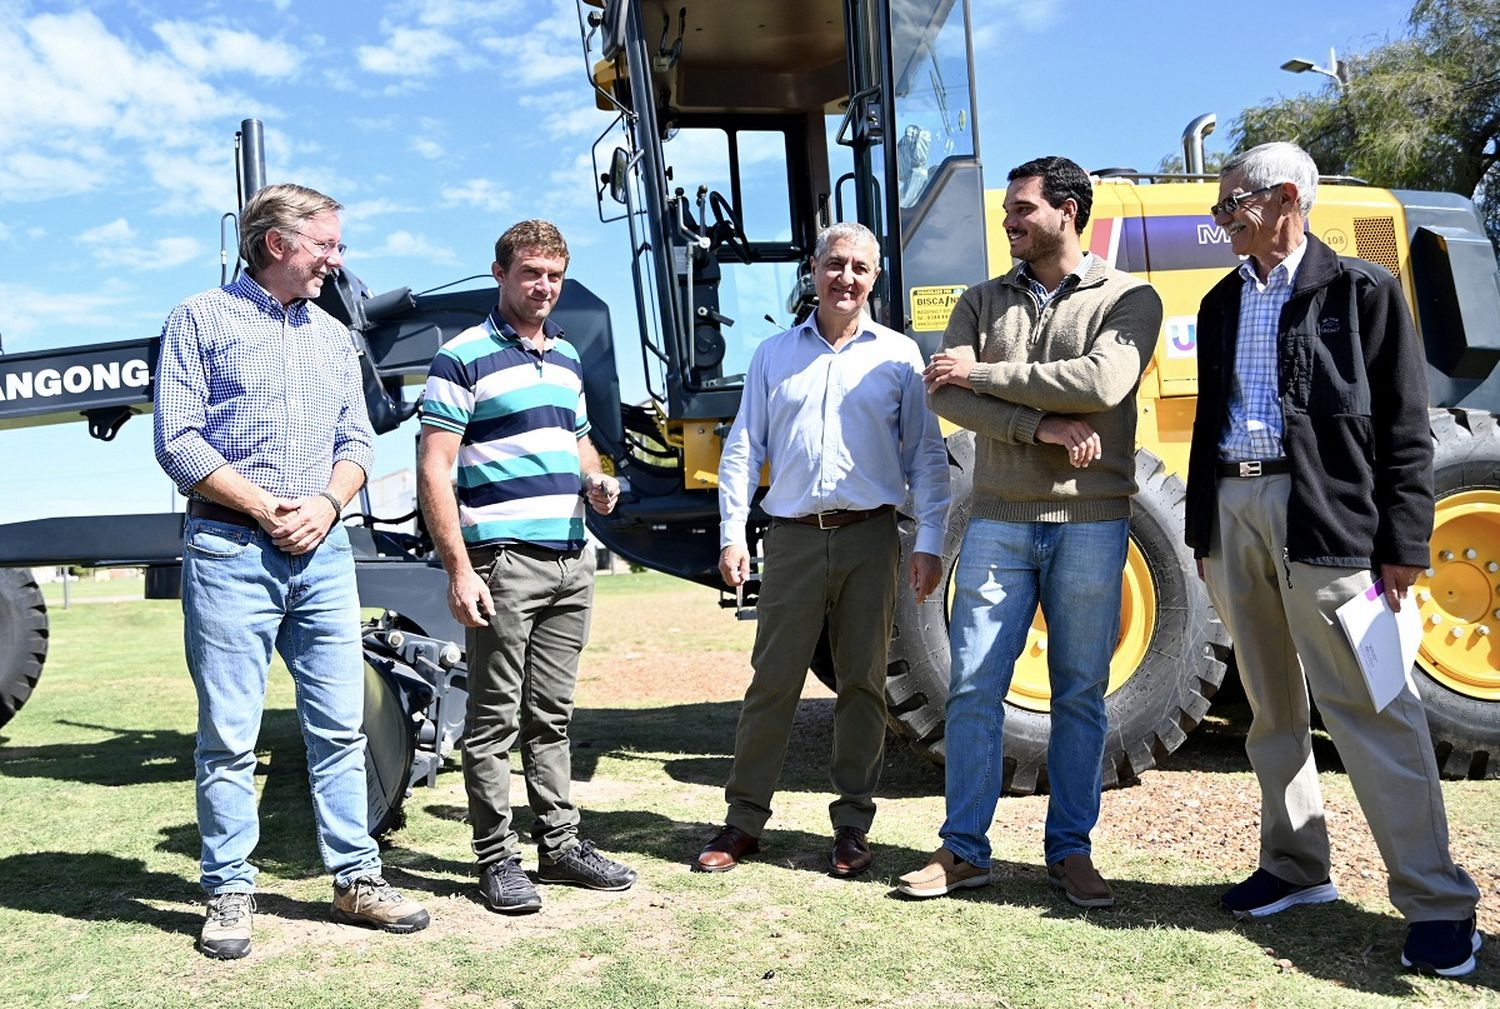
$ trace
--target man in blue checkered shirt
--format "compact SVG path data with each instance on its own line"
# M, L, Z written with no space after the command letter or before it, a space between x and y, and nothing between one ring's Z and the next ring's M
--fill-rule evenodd
M217 960L243 957L250 951L255 868L247 861L260 836L253 779L271 650L279 651L296 684L296 705L305 741L320 853L334 877L333 919L405 934L428 926L428 913L384 882L378 848L368 833L363 712L363 662L353 556L340 511L363 484L372 458L372 431L363 401L356 356L347 329L312 303L327 277L342 264L338 202L295 184L260 189L241 210L239 254L249 267L233 284L189 298L165 322L155 390L154 439L157 461L188 498L182 581L186 659L200 702L195 762L202 887L210 895L198 949Z
M1221 169L1219 201L1210 212L1244 262L1205 296L1197 319L1199 392L1187 481L1186 532L1215 607L1233 639L1239 675L1255 716L1245 746L1262 793L1259 867L1220 897L1224 908L1242 918L1263 918L1300 905L1334 901L1330 847L1311 739L1310 694L1336 747L1389 872L1388 897L1408 921L1402 964L1449 977L1475 968L1477 887L1450 855L1443 797L1423 705L1409 676L1399 696L1377 709L1335 611L1380 580L1390 609L1400 610L1409 588L1428 563L1434 499L1425 356L1396 279L1380 266L1336 253L1306 228L1319 182L1314 160L1293 144L1272 142L1233 157Z

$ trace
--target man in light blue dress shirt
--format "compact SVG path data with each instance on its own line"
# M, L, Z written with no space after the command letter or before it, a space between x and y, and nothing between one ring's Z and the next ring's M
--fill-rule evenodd
M311 302L343 257L337 201L302 186L276 185L258 191L241 210L239 250L249 269L231 284L189 298L165 322L153 404L156 460L188 498L182 581L186 658L200 704L195 762L202 887L210 898L197 947L213 959L243 958L250 952L256 869L248 860L260 837L254 788L257 745L272 648L281 654L296 684L297 711L306 745L319 851L334 877L333 919L399 933L426 928L428 913L384 882L378 848L368 833L363 713L364 675L353 554L339 513L363 484L373 457L373 434L362 396L358 363L347 329Z
M770 462L770 486L761 506L773 521L764 534L759 619L752 661L755 672L740 714L725 825L698 856L697 869L725 872L755 850L767 821L806 674L826 620L838 693L830 777L838 797L829 808L835 836L829 864L834 876L857 876L872 863L868 839L883 752L887 647L895 604L900 551L896 510L911 492L918 527L907 576L919 601L935 589L941 574L940 555L949 501L947 457L936 418L925 404L920 351L911 338L871 321L865 307L879 271L879 246L868 228L841 222L819 236L812 265L820 307L806 321L766 341L753 354L738 415L727 437L720 463L721 573L730 587L742 586L750 575L746 521L764 462Z

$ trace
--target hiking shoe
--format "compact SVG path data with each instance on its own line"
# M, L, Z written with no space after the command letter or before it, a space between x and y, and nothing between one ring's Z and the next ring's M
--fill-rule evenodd
M243 958L251 951L252 917L255 907L254 895L248 892L226 892L212 896L207 902L205 919L197 946L202 953L212 958L223 960Z
M504 860L488 864L482 868L480 879L480 893L487 906L498 913L515 914L535 912L541 908L542 901L538 892L522 868L519 854Z
M1290 883L1263 869L1257 869L1249 878L1221 894L1221 904L1239 919L1250 919L1267 917L1298 905L1331 902L1338 898L1337 890L1328 878L1317 884L1301 885Z
M1101 908L1113 906L1114 898L1108 885L1095 868L1088 854L1076 853L1048 866L1047 871L1049 884L1062 891L1070 902L1077 906L1085 908Z
M637 873L632 869L605 856L599 852L591 841L584 840L551 859L540 858L537 875L538 882L550 884L569 884L602 891L620 891L628 889L637 879Z
M1476 927L1476 918L1472 916L1464 920L1441 920L1410 923L1400 960L1403 966L1417 971L1447 977L1463 976L1473 971L1476 965L1475 955L1482 946L1482 938Z
M388 932L402 934L420 931L430 924L428 912L420 904L406 898L379 875L365 875L352 880L348 886L335 885L331 913L333 920L340 923L374 927Z
M931 857L924 867L899 877L897 889L899 893L918 898L929 898L944 895L961 888L975 888L989 884L991 880L990 870L967 862L945 847L940 847Z

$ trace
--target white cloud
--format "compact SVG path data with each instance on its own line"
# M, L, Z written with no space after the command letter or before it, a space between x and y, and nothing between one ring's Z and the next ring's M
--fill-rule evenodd
M0 93L13 99L0 102L0 200L32 200L74 195L120 184L124 167L145 162L158 166L151 173L157 184L187 181L185 189L169 189L165 203L193 208L204 206L208 191L223 192L166 165L183 157L195 161L223 123L251 103L239 94L217 88L206 79L207 69L194 65L214 53L239 66L253 60L267 70L279 66L272 49L251 47L238 33L169 29L163 39L171 49L148 50L126 35L113 33L93 12L77 11L0 20ZM217 174L225 177L222 140L216 146Z
M9 226L2 222L0 222L0 242L6 242L10 240L12 236L12 232Z
M372 73L396 76L431 76L441 67L450 63L450 58L461 52L462 48L458 42L437 30L420 28L394 27L388 29L386 43L380 46L360 46L356 48L356 56L361 67Z
M111 245L132 240L136 237L136 233L130 226L126 218L120 217L113 221L84 231L79 236L79 241L93 245Z
M135 296L129 287L117 280L108 280L89 289L72 289L64 293L43 290L32 285L0 282L0 329L4 333L7 351L14 352L48 346L60 346L79 343L79 331L96 331L102 318L119 319L119 309L132 303Z
M144 242L138 232L124 216L112 221L84 231L78 236L78 241L93 248L96 256L102 264L126 265L137 270L154 271L182 265L202 255L204 246L198 239L188 236L167 236Z
M206 73L245 72L259 77L273 79L288 77L295 73L299 64L299 56L293 47L278 41L267 40L252 32L210 27L186 21L171 21L154 24L153 30L166 46L169 53L187 68Z
M362 258L386 258L399 257L420 259L436 263L457 263L457 258L451 249L434 243L424 235L403 230L399 230L389 234L384 244L372 250L359 252Z
M421 157L431 160L441 160L448 152L443 145L432 139L419 137L412 140L409 145L410 149Z
M414 0L399 7L398 12L412 15L420 23L431 26L444 26L477 22L492 22L516 10L518 5L513 2L492 2L488 0Z
M488 211L500 211L508 209L512 204L512 198L509 192L498 190L492 179L484 178L468 179L459 185L442 187L441 197L445 206L463 206Z
M346 228L357 229L378 217L391 214L414 212L415 208L387 198L377 198L372 200L357 201L346 204L343 216Z

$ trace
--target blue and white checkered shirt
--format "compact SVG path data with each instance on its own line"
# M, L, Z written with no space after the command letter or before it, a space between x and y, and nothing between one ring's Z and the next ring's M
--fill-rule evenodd
M1038 302L1038 308L1045 308L1048 303L1055 298L1068 286L1070 277L1074 286L1081 282L1092 266L1093 256L1091 252L1084 252L1079 263L1069 274L1064 276L1055 289L1050 292L1031 275L1029 263L1023 267L1021 276L1027 284L1029 289Z
M164 323L154 397L154 444L157 461L184 494L220 467L228 465L255 485L278 497L295 498L316 494L327 488L335 462L353 461L368 473L373 461L373 433L364 402L357 356L347 328L316 306L300 299L285 308L246 273L232 284L192 297L175 308Z
M1281 458L1284 453L1282 444L1283 424L1279 394L1278 343L1280 315L1293 292L1296 273L1307 247L1305 240L1284 260L1272 269L1265 284L1260 283L1252 260L1247 258L1238 268L1243 279L1228 423L1219 440L1219 457L1226 462Z

